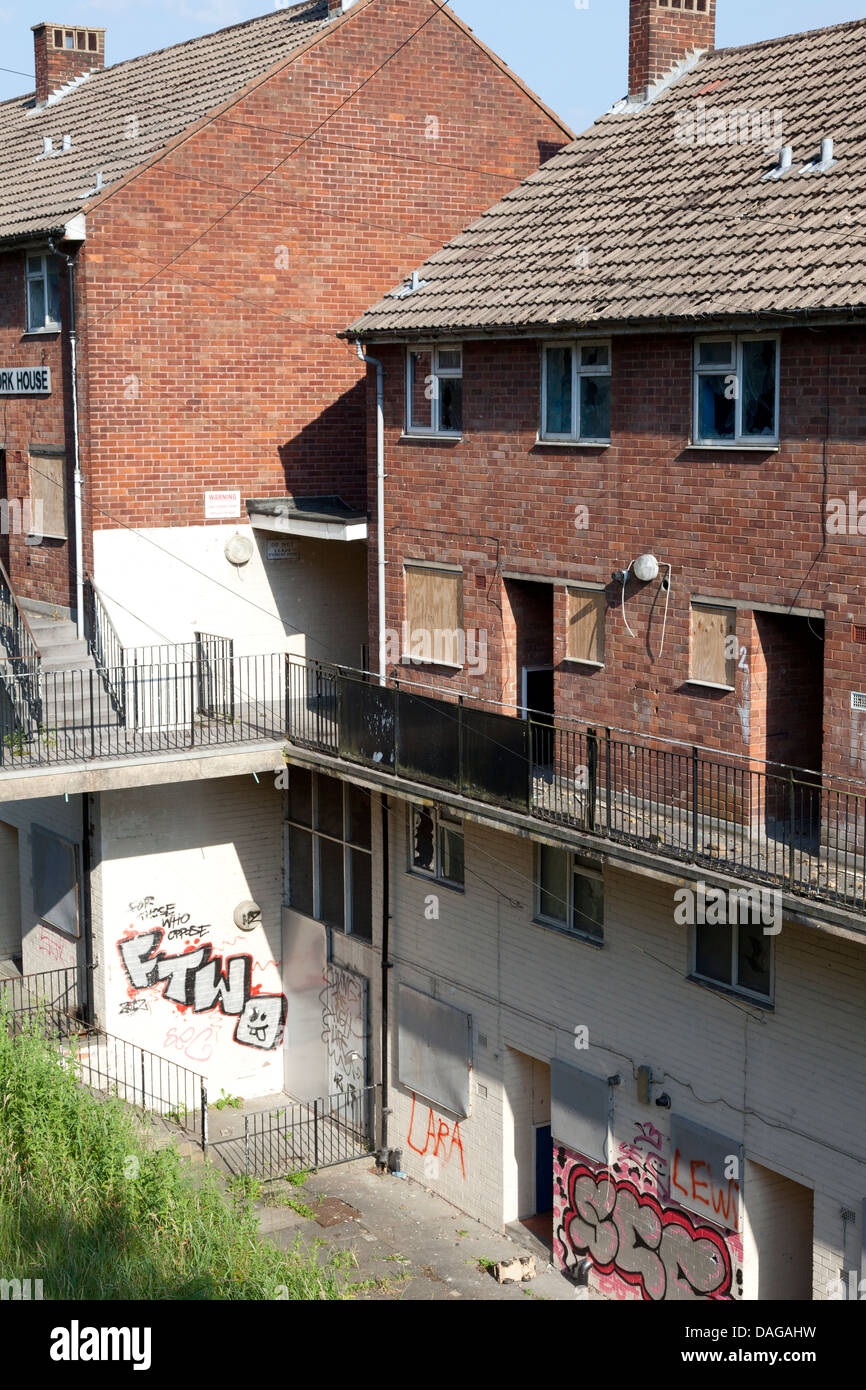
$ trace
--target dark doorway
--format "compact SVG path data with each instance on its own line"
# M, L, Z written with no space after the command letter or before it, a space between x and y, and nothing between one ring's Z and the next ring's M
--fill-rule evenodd
M765 763L766 785L764 816L767 832L772 835L795 836L795 843L805 849L820 835L820 776L823 742L823 700L824 622L820 619L754 611L755 636L750 657L750 754Z
M523 669L523 706L531 723L531 747L533 767L540 770L552 768L554 759L553 717L554 713L554 674L552 668Z

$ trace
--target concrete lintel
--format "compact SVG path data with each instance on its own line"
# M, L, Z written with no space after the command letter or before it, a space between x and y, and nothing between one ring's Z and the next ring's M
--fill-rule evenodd
M678 887L701 881L713 887L781 892L783 917L832 936L863 944L866 939L866 916L829 904L807 901L761 881L738 878L711 867L667 858L663 853L644 850L504 808L494 807L484 808L458 794L436 788L416 786L405 779L347 763L337 757L288 745L284 749L288 764L322 769L357 785L404 800L428 805L441 804L458 812L465 819L489 828L559 847L585 851L601 857L605 863Z
M275 742L243 749L219 747L193 752L166 754L150 758L108 760L88 765L77 763L31 770L23 769L0 773L0 803L104 791L120 790L262 773L275 773L283 768L282 742Z

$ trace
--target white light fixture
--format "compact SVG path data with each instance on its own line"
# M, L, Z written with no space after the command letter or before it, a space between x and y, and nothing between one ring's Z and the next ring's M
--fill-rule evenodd
M641 555L634 561L633 570L635 577L642 582L650 582L658 576L659 570L659 564L655 556L649 552Z

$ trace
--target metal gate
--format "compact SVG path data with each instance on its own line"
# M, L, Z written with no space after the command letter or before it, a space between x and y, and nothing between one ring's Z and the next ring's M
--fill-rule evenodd
M338 1093L310 1101L297 1102L273 1111L256 1112L244 1116L244 1170L247 1175L270 1179L284 1177L291 1173L328 1167L365 1157L374 1150L376 1084L356 1090L351 1094Z
M233 721L235 717L235 704L233 662L233 639L196 632L195 637L197 680L197 713L206 718Z

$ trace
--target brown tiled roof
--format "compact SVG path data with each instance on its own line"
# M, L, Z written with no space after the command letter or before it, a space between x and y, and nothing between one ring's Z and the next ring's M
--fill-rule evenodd
M391 293L350 326L348 336L530 330L545 326L558 327L844 310L866 302L866 23L859 21L702 56L639 110L621 102L420 268L421 287L400 298ZM708 143L722 128L710 122L717 108L753 130L752 112L763 113L770 142ZM777 181L762 177L776 164L780 141L774 131L774 111L780 112L784 143L793 145L793 169ZM800 173L826 136L834 140L835 165L826 172ZM686 117L698 115L698 100L705 102L703 142L686 143Z
M60 229L80 208L100 171L104 187L116 183L267 70L286 58L332 24L325 0L308 0L251 21L98 71L40 109L35 107L34 94L0 103L0 240ZM64 133L72 136L72 149L41 158L44 137L51 137L55 151L61 149Z

